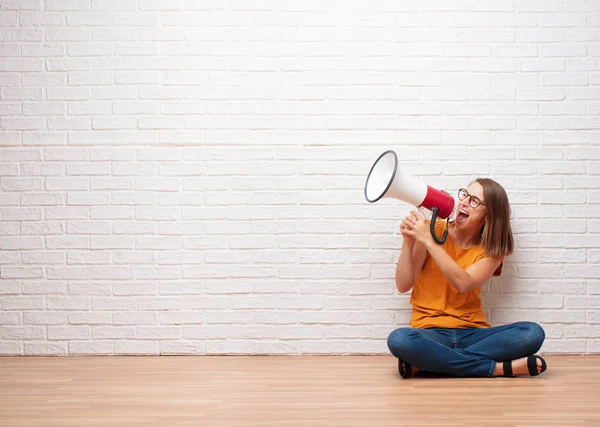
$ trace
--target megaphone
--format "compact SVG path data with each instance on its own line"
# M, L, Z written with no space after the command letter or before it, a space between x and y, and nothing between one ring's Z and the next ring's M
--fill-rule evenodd
M394 198L418 207L423 207L432 211L432 216L430 226L430 231L435 241L439 244L445 243L448 231L448 226L440 239L434 231L436 219L447 219L447 225L454 211L455 199L448 193L434 188L414 178L400 169L397 154L392 150L388 150L379 156L372 166L365 182L364 194L367 201L372 204L383 198Z

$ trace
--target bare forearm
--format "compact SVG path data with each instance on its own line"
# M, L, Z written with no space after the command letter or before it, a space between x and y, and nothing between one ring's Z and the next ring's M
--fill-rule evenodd
M412 257L414 245L414 241L409 241L408 239L404 239L399 259L397 265L395 275L396 286L399 292L406 292L412 287L414 280L414 270Z

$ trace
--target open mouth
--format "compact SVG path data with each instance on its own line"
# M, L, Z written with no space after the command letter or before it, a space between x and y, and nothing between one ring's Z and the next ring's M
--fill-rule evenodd
M459 210L456 220L459 223L463 223L468 219L469 215L469 214L462 210L462 209L460 210Z

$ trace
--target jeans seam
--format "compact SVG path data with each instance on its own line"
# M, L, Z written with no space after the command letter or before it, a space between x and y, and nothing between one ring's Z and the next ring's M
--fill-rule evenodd
M422 334L420 334L421 337L429 341L440 345L444 345L444 344L430 338ZM446 347L449 349L462 355L463 355L458 349L450 347Z
M463 348L465 350L474 345L478 344L482 341L497 334L506 331L504 330L494 330L493 333L490 334L484 337L485 338L480 338L480 339L467 345ZM473 339L469 339L468 342L470 341L474 341ZM493 329L495 328L490 328Z

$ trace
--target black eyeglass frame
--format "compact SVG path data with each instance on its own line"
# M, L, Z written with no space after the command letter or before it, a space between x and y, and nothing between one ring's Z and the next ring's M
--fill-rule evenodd
M462 188L458 190L458 197L461 201L467 199L465 198L469 198L469 204L471 208L475 209L479 207L480 205L487 206L487 204L483 202L476 196L470 195L466 189ZM463 193L464 191L465 196L461 198L461 193ZM476 205L474 207L473 204L475 201Z

